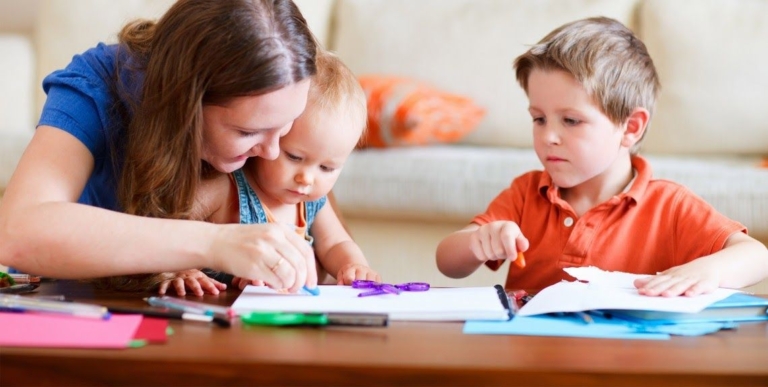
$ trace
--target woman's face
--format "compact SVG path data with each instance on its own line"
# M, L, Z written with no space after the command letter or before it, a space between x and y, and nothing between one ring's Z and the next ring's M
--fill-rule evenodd
M310 81L307 79L263 95L235 98L224 106L209 105L203 106L203 123L202 158L217 170L223 173L229 173L242 167L248 157L260 157L272 160L279 155L279 138L288 133L294 120L301 114L306 105Z

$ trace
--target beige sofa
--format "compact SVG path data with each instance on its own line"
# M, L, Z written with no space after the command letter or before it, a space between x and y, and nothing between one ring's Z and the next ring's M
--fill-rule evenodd
M356 73L398 74L426 81L444 90L468 96L489 111L479 128L458 144L355 152L335 190L352 232L372 263L390 281L426 280L436 285L460 286L503 282L506 266L496 273L483 269L463 281L444 278L434 266L434 250L441 237L463 226L518 174L540 166L532 150L526 97L515 82L510 62L554 27L575 19L598 15L613 17L633 28L647 44L661 77L663 90L642 152L651 160L656 176L682 182L727 215L744 223L755 238L768 242L768 169L757 168L761 157L768 155L768 126L764 117L768 101L768 71L764 70L768 55L768 0L701 1L697 0L327 0L298 0L315 34L326 46L337 52ZM0 48L7 55L0 59L0 191L31 133L43 99L39 86L43 75L68 63L70 57L101 40L111 41L123 22L136 16L158 16L172 0L137 0L116 2L108 0L7 0L0 3ZM768 294L768 284L751 289Z

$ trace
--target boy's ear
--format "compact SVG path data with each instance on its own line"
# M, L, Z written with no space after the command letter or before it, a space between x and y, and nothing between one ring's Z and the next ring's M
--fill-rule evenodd
M628 148L630 148L642 139L651 115L648 110L644 108L638 107L633 110L626 122L624 133L622 140L622 145Z

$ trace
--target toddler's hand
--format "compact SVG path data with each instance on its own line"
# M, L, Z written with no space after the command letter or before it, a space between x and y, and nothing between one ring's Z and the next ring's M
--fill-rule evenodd
M470 241L470 249L477 258L482 261L511 259L513 261L518 258L518 252L522 252L527 250L529 246L529 241L523 236L519 227L515 222L507 221L497 221L480 226L471 236Z
M344 265L338 272L336 276L337 281L337 285L351 285L354 280L369 280L377 282L381 281L380 275L375 271L366 265L354 263L349 263L351 264Z
M197 296L202 296L206 293L217 295L222 291L226 289L226 285L209 277L201 271L196 269L191 269L174 273L172 278L166 280L160 283L158 290L159 295L165 295L168 289L172 285L177 295L182 296L186 295L186 288L192 293Z
M680 266L674 267L656 275L635 280L634 284L641 295L671 297L682 295L689 296L695 296L712 292L719 287L720 277L715 269L710 266L706 260L699 259Z
M232 281L232 286L239 288L240 290L244 289L247 285L264 286L266 284L261 280L249 280L239 277L234 277Z

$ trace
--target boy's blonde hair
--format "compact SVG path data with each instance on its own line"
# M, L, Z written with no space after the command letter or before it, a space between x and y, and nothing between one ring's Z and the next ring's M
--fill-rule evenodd
M367 126L367 105L366 96L357 78L347 66L334 54L328 51L319 49L316 57L317 73L312 79L308 97L308 104L318 111L331 111L340 113L358 122L363 132Z
M624 123L629 117L633 110L639 107L647 109L652 117L655 106L655 102L660 89L660 82L652 60L643 42L636 37L632 31L616 20L604 17L595 17L571 22L556 29L515 60L514 65L517 80L527 94L530 73L537 69L546 71L559 70L568 72L581 84L610 120L617 125ZM642 137L630 152L637 153Z

